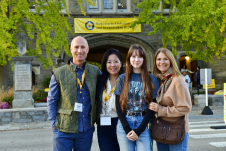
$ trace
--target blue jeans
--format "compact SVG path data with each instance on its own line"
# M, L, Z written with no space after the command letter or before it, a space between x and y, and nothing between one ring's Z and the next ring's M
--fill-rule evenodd
M150 146L150 138L148 126L146 128L140 135L136 141L132 141L128 139L121 123L119 119L118 121L117 128L117 137L120 148L121 151L135 151L135 147L136 149L136 151L143 151L148 150L146 151L151 151ZM126 115L126 119L131 129L136 129L141 123L143 119L143 117L141 116L130 116Z
M164 144L156 142L158 151L187 151L188 147L188 141L189 135L190 134L186 133L184 139L181 143L173 145Z
M92 128L91 128L85 132L71 133L67 133L59 131L55 128L53 131L53 151L89 151L91 150L92 139L93 137L93 133L95 129L93 126Z

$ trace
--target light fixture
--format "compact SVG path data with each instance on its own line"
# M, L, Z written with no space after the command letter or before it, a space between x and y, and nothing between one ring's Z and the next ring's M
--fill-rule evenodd
M186 56L185 59L188 60L189 60L189 56Z

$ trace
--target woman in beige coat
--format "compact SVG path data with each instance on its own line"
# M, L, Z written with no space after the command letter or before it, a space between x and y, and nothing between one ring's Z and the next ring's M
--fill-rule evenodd
M187 151L188 141L189 136L188 133L189 129L188 118L188 114L190 111L192 107L191 100L188 88L177 66L176 62L172 53L168 49L164 48L159 48L155 55L154 62L154 69L153 74L160 80L161 84L156 97L157 103L152 102L149 107L149 109L155 111L157 114L157 116L166 121L176 121L179 119L183 116L185 116L185 134L186 132L184 139L181 143L174 145L165 144L157 142L157 145L158 151Z

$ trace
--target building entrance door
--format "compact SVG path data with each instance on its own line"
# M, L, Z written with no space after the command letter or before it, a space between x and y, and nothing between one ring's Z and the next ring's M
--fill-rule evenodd
M189 76L192 83L192 86L195 87L196 87L197 83L196 85L195 79L196 65L196 60L190 61L190 57L188 56L181 56L180 59L180 72L184 65L188 66L187 67L187 69L193 72L195 73L193 73L187 72L187 73Z
M122 53L123 57L123 59L124 63L125 63L128 50L129 50L129 48L117 46L109 45L103 45L105 46L94 47L96 48L91 48L88 55L87 56L87 61L96 62L101 64L102 59L105 52L109 49L113 48L118 50Z

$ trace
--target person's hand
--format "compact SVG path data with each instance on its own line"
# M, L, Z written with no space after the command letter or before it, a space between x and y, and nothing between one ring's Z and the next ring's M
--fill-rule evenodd
M155 112L158 112L159 108L159 104L155 103L156 102L151 102L149 106L149 109Z
M188 82L187 78L185 81L186 82Z
M132 141L134 141L138 140L138 137L136 133L132 130L133 131L131 131L127 134L127 138Z

